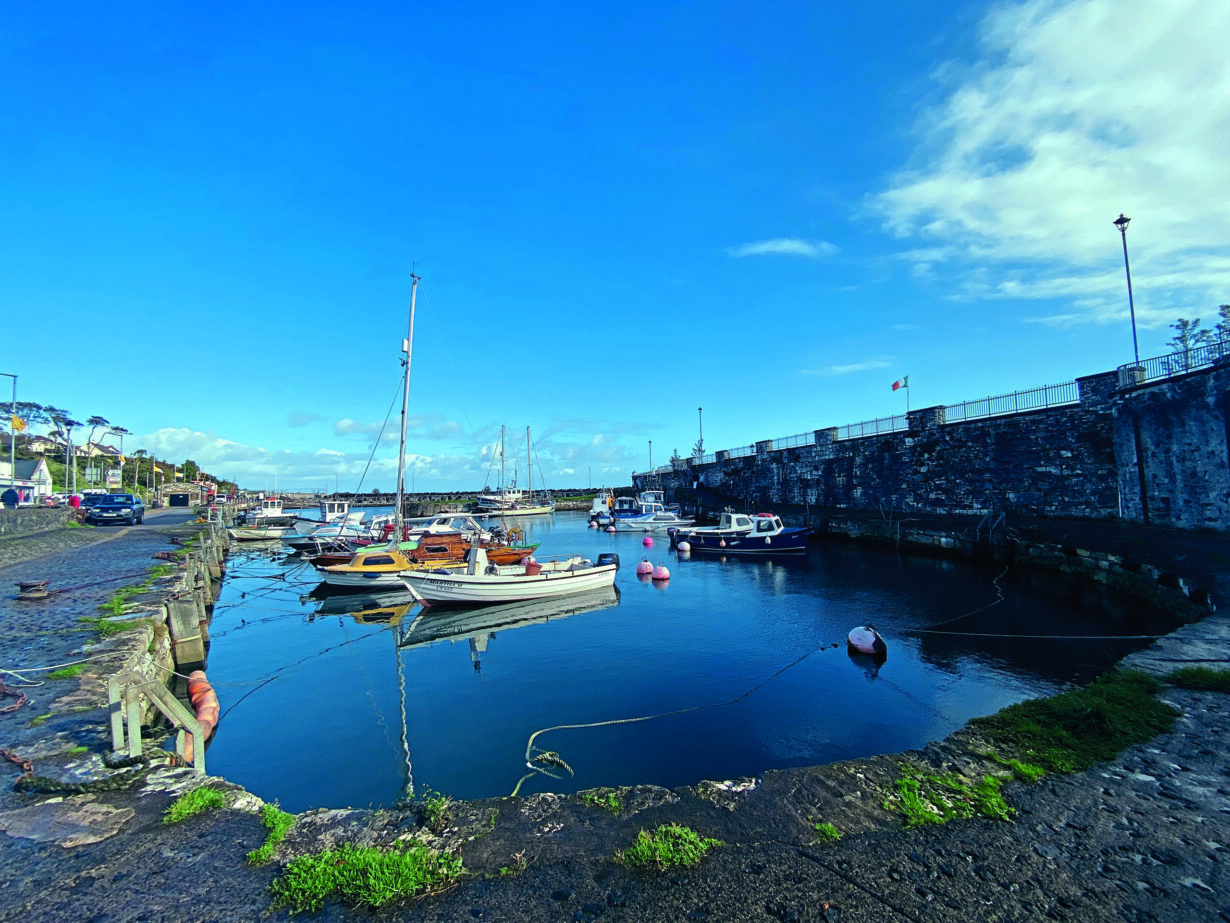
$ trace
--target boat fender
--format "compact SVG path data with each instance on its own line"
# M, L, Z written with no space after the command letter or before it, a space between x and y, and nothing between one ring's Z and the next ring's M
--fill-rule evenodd
M217 696L203 671L197 670L190 674L188 680L188 697L202 730L203 744L210 739L216 727L220 712ZM194 759L194 745L193 734L185 734L185 744L184 757L186 762L192 763Z

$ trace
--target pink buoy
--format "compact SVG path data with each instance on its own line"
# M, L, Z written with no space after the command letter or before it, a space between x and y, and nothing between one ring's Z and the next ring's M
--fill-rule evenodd
M607 527L605 531L609 533L615 533L616 529L613 524Z
M642 544L646 547L652 547L654 543L652 537L646 536L643 540Z
M670 572L666 566L662 564L659 564L652 569L652 580L669 580L670 576Z
M726 547L726 543L724 539L720 539L719 543L719 547Z
M641 559L643 560L636 565L636 573L639 575L648 574L652 572L654 568L648 559Z
M596 522L595 522L591 520L588 524L587 528L595 529L598 527Z

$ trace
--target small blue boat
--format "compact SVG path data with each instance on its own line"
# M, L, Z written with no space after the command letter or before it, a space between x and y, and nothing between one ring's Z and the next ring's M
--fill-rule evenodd
M682 529L672 533L671 544L683 551L682 544L687 543L690 551L726 554L776 554L804 552L812 529L804 527L785 527L777 515L771 513L741 514L728 509L723 512L718 526Z

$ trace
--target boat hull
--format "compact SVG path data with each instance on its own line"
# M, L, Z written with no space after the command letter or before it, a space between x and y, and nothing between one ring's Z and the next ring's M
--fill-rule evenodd
M731 554L773 554L802 553L806 551L811 529L785 529L775 535L759 535L752 533L695 530L678 532L674 537L675 544L687 541L692 552Z
M467 573L443 574L428 572L403 573L400 578L409 591L423 602L435 605L455 604L478 605L546 598L602 589L613 586L618 567L617 563L574 570L552 570L546 564L538 574L471 574Z

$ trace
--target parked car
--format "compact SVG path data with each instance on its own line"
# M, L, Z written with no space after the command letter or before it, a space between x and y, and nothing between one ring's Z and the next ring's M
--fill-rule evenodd
M142 523L146 506L140 497L132 494L108 494L102 496L86 510L84 518L85 523L102 524L110 522L125 522L130 526Z

